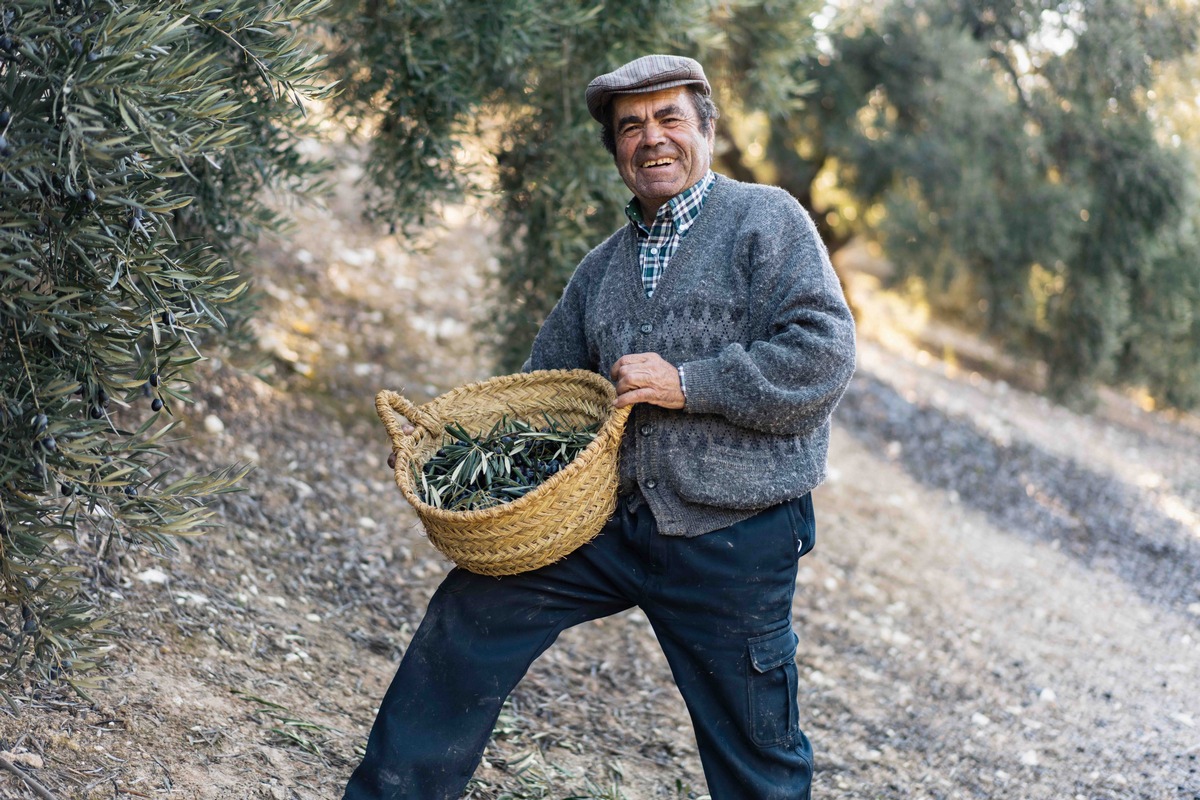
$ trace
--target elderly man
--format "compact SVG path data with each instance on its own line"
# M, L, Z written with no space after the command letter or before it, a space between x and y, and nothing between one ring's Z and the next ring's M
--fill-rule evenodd
M362 763L348 785L344 800L455 799L473 773L504 700L536 657L570 626L639 606L650 621L690 713L710 793L714 800L795 800L810 797L813 752L799 725L792 609L798 559L814 545L815 527L810 491L824 476L830 415L852 376L854 357L854 325L827 255L810 218L794 199L779 189L740 183L711 172L716 110L702 67L692 59L652 54L592 80L585 97L623 180L634 195L625 212L630 221L584 258L536 338L526 369L585 368L612 376L621 406L635 404L622 445L619 509L597 538L555 565L498 580L453 569L438 589L379 710Z

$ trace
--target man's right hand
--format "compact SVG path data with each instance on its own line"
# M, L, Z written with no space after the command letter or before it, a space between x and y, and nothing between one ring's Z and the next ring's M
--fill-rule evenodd
M394 471L396 463L396 455L395 451L392 451L387 458L387 466ZM410 425L402 425L401 428L402 432L406 435L412 435L415 431L415 427Z

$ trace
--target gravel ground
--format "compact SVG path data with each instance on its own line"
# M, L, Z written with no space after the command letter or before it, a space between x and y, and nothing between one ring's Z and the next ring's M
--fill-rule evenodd
M1029 798L1099 800L1200 798L1200 427L1195 418L1146 413L1127 397L1105 392L1093 414L1076 413L923 352L910 342L874 330L861 342L860 369L836 419L828 480L816 493L819 546L801 562L795 610L803 724L818 754L817 798ZM418 402L485 373L473 330L485 312L471 301L487 289L489 222L468 208L453 208L424 253L411 253L353 219L353 191L346 188L327 211L306 211L296 234L263 250L261 337L264 361L252 370L214 361L203 365L185 421L194 437L178 455L190 470L247 460L255 465L241 492L214 503L217 526L167 558L129 555L117 584L99 587L121 611L120 635L102 686L89 704L57 690L30 690L0 709L0 751L59 798L335 798L358 757L375 708L446 565L426 541L383 465L388 443L371 405L378 388L402 389ZM467 796L474 798L696 798L705 790L685 710L643 615L635 611L567 631L516 690ZM0 772L0 799L37 797L10 773ZM875 314L876 295L852 282L860 314Z

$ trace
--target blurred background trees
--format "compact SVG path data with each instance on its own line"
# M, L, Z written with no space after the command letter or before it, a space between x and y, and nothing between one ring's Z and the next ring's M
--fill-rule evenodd
M312 168L297 153L297 130L304 125L299 98L318 96L319 64L297 28L320 8L320 2L115 2L26 0L0 8L0 686L61 676L78 686L107 640L98 600L117 579L114 568L130 544L168 549L171 536L196 532L205 522L200 498L230 488L239 471L233 467L205 475L164 463L171 408L187 397L187 367L213 335L229 329L224 310L242 296L246 285L234 263L248 241L281 221L265 201L264 189L298 187Z
M781 164L800 154L802 176L829 169L844 197L831 233L836 242L858 233L878 240L903 279L915 278L936 312L970 326L1014 352L1046 362L1050 391L1062 399L1078 395L1096 381L1146 385L1155 397L1170 404L1193 405L1200 382L1197 361L1168 355L1196 348L1194 317L1200 301L1192 288L1198 264L1193 233L1194 148L1164 132L1175 112L1162 94L1180 90L1194 104L1197 86L1180 80L1178 68L1196 48L1195 7L1131 0L1096 2L929 3L913 0L883 6L868 14L853 9L828 26L826 46L804 65L815 86L808 112L776 124L770 135L782 141ZM1168 301L1167 285L1176 285L1177 294Z

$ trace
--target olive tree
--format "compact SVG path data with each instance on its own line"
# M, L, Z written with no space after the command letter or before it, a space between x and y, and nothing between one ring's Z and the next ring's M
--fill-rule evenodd
M229 322L224 312L247 288L236 262L242 244L280 220L260 199L263 187L295 185L313 169L295 151L297 127L305 124L301 101L323 94L321 65L301 27L321 10L322 0L127 3L117 0L15 0L0 7L0 686L61 676L80 688L107 638L98 598L110 565L127 546L169 549L171 537L196 532L205 524L204 497L231 488L240 471L233 467L199 475L168 459L165 449L173 409L187 397L187 370Z

